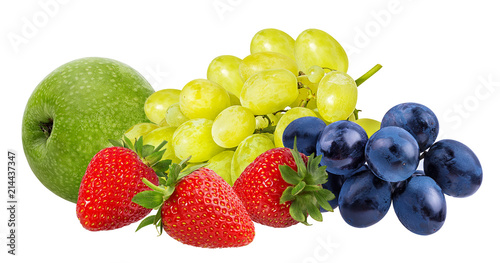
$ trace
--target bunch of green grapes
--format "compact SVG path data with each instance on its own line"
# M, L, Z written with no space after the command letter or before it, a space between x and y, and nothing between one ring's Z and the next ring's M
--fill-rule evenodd
M349 119L357 122L373 132L381 126L376 120L358 119L356 114L357 86L374 73L375 71L355 81L347 74L348 62L346 53L340 44L326 32L316 29L306 29L295 39L281 30L268 28L254 34L250 44L250 54L242 58L231 55L222 55L215 58L208 65L206 79L194 79L180 89L166 89L157 91L148 98L145 104L145 112L151 123L139 123L124 134L133 141L143 135L144 142L156 146L166 140L164 158L177 162L189 158L190 164L204 163L232 185L247 166L259 155L269 149L276 147L283 147L282 136L284 130L293 120L307 116L319 117L327 123Z

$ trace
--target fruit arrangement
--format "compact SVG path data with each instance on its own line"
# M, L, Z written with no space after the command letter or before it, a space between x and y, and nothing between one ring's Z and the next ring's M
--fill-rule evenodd
M265 29L256 33L251 40L250 54L242 59L231 55L215 57L208 66L206 79L193 79L181 89L162 89L134 99L141 106L139 114L133 107L124 112L146 117L126 122L127 127L113 123L114 133L103 133L99 138L99 147L93 149L92 158L84 157L85 167L68 173L72 181L79 180L78 189L61 186L49 187L55 183L44 183L47 177L34 160L30 165L38 178L57 194L59 188L67 190L63 197L76 203L77 218L85 229L96 231L116 229L142 220L136 230L152 224L160 234L164 231L174 239L192 246L214 248L245 246L253 241L255 234L254 223L280 228L302 223L309 226L308 217L321 222L324 214L338 208L343 219L353 227L367 227L383 219L393 202L396 214L402 224L412 232L422 235L432 234L440 229L446 217L445 195L465 197L477 192L482 180L481 166L473 151L461 143L453 140L436 141L439 129L438 120L431 110L419 103L403 103L390 109L380 121L360 117L356 105L359 86L376 73L382 67L378 64L356 80L347 74L348 58L342 46L326 32L316 29L306 29L295 39L278 29ZM30 134L37 130L38 137L46 136L47 144L55 139L57 120L49 116L38 122L30 120L33 110L27 106L23 128L23 141L26 153L30 151ZM64 89L65 84L69 92L85 88L78 75L69 80L57 70L41 87L59 81L55 89ZM108 84L111 90L128 85L117 82L116 70L108 66L110 77L92 85ZM100 105L98 99L87 103L88 107L100 108L102 114L116 109ZM91 68L104 62L95 60L83 65ZM137 82L128 89L135 91L146 85ZM58 127L59 137L70 137L71 133L64 135ZM80 66L77 71L85 74L85 66ZM423 158L423 170L416 170ZM99 95L107 96L107 91L101 91Z

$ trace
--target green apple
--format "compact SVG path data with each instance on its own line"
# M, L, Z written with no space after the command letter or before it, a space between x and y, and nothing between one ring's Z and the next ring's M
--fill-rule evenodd
M33 92L28 101L24 113L22 125L22 139L24 151L28 162L34 174L44 186L57 195L71 202L76 202L81 181L87 167L93 156L100 150L111 145L109 139L120 140L126 130L138 123L149 122L144 112L144 102L155 91L144 77L135 70L127 65L112 59L91 57L74 60L59 67L42 80Z

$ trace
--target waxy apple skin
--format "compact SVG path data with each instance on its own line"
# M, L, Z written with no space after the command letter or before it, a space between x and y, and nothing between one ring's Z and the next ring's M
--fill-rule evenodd
M135 124L148 121L144 112L144 102L155 91L144 77L127 65L112 59L92 57L75 60L61 66L53 71L39 83L28 100L23 117L22 128L22 139L24 152L31 169L35 175L45 187L62 198L76 203L81 180L92 157L100 150L111 145L109 139L120 139L125 131Z

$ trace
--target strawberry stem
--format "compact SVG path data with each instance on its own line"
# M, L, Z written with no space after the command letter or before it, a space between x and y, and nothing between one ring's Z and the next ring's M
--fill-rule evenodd
M166 188L158 186L155 185L145 178L144 179L143 177L142 182L145 184L153 190L154 190L161 193L166 193Z

